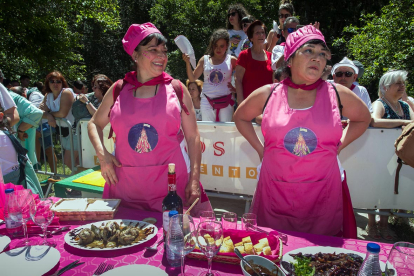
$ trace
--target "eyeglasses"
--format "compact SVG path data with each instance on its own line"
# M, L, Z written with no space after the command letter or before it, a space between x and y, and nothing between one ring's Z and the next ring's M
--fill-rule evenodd
M289 17L291 17L291 15L289 14L279 14L279 18L282 19L280 18L285 18L285 19Z
M294 32L298 29L294 28L287 28L287 30L289 34Z
M233 17L238 13L236 12L232 12L228 14L228 17L232 16Z
M353 76L354 73L349 71L344 72L338 71L340 72L335 72L335 76L340 78L341 77L345 74L345 77L349 77Z
M49 83L54 84L55 83L59 84L63 82L60 80L50 80Z
M242 24L243 28L249 27L251 23L244 23Z

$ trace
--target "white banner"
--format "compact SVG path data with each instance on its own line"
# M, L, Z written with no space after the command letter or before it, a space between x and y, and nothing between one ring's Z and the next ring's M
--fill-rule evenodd
M369 128L362 136L342 151L339 158L346 171L348 183L354 208L368 208L399 209L414 210L414 201L411 197L414 193L414 169L404 164L400 172L399 194L394 196L394 181L397 164L397 158L394 152L394 142L401 133L401 129L389 129ZM253 195L257 184L257 167L260 162L256 152L238 131L234 123L222 123L198 122L202 145L201 181L206 190L246 195ZM83 166L87 168L99 165L96 155L87 135L86 121L82 121L82 149L82 158ZM112 139L107 139L109 131L109 125L104 129L105 147L112 153L114 147ZM254 126L255 130L259 137L263 141L260 126Z

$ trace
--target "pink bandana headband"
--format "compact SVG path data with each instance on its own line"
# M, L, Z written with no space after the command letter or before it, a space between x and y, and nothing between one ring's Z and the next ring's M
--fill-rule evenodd
M322 41L325 42L325 40L323 34L317 29L311 25L306 25L308 26L303 27L292 33L287 37L286 44L284 50L284 60L287 61L292 54L296 52L296 50L306 43L307 42L311 40L317 39Z
M149 35L153 33L157 33L161 34L161 33L152 23L148 22L147 23L139 24L132 24L129 28L124 37L122 41L124 49L132 58L133 53L135 49L142 40Z

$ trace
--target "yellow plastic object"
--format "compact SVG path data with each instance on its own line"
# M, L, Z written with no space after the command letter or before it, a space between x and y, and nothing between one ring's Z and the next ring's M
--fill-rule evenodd
M76 179L71 182L79 183L96 186L103 187L104 187L105 183L105 181L101 174L101 173L100 169L99 171L95 171L91 173Z

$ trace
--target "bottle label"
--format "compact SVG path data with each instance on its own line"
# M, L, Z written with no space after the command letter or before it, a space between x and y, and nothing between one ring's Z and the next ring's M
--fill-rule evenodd
M173 174L169 174L168 177L168 191L176 191L176 175L175 173Z
M163 214L163 230L164 236L167 236L167 234L169 226L169 211L164 211Z

